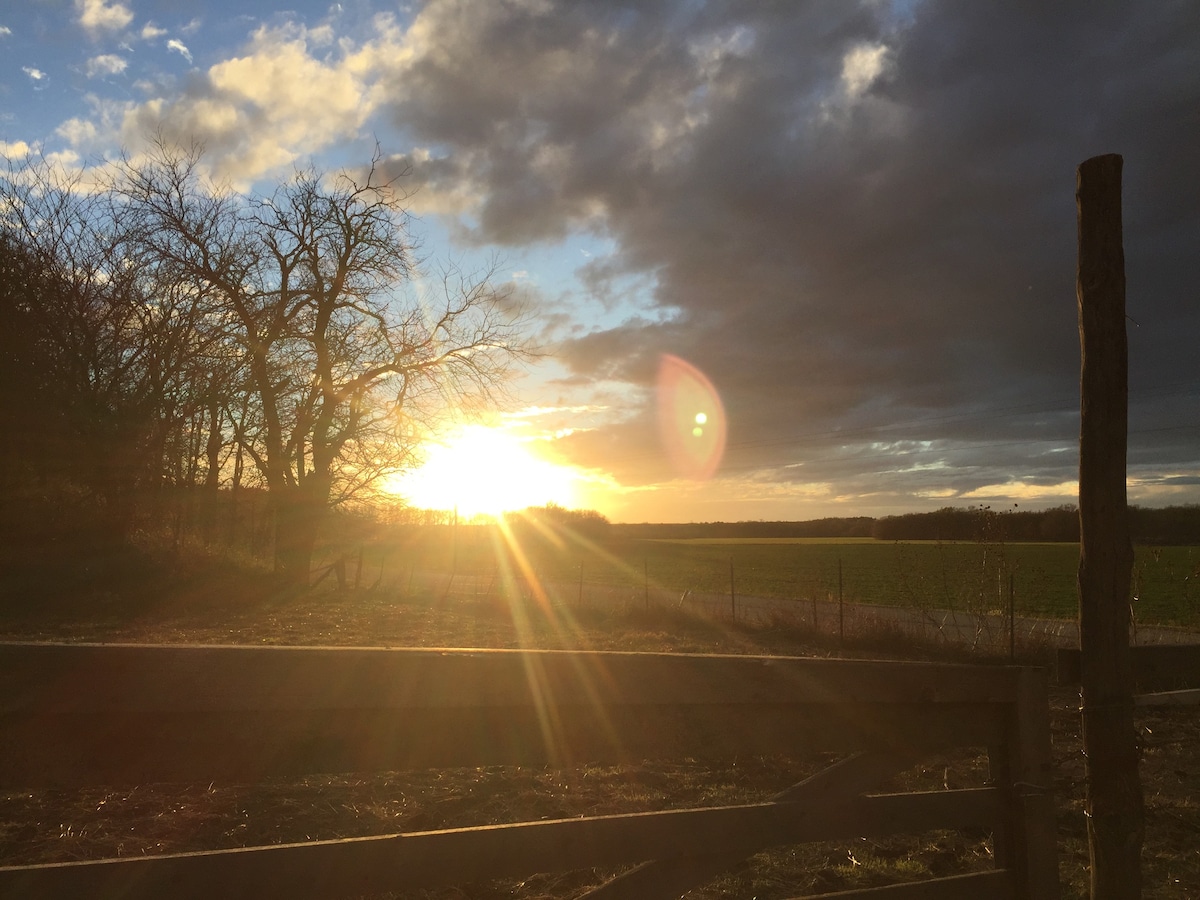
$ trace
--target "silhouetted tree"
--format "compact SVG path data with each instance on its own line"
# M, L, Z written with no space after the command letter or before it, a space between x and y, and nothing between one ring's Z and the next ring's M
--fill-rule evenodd
M518 542L526 545L535 544L545 544L561 546L567 543L591 542L602 541L608 537L612 527L608 519L596 510L565 508L553 502L540 507L532 507L506 515L508 527L516 534Z
M474 278L452 269L443 274L440 295L415 298L403 290L413 271L413 247L406 230L403 198L373 163L360 179L346 173L328 179L313 170L299 171L266 196L242 194L208 184L201 175L201 153L160 144L146 161L125 162L115 188L136 235L137 257L155 269L161 281L174 281L209 299L237 357L240 386L249 402L226 406L231 435L261 475L275 511L275 569L291 584L305 583L318 530L331 502L351 496L403 463L412 449L421 415L448 402L463 406L491 396L523 350L519 315L506 292L492 287L487 276Z
M7 231L0 232L0 508L3 512L3 541L6 547L22 535L43 538L60 492L56 488L63 465L63 452L71 444L63 421L65 410L54 387L52 351L46 344L39 313L47 292L54 289L27 250Z
M37 408L26 404L20 414L23 430L34 432L53 421L58 440L45 448L44 467L55 467L93 502L97 540L123 541L132 530L138 490L158 483L167 436L185 420L208 319L202 297L184 285L156 280L156 272L130 253L131 234L111 195L41 159L31 159L0 174L1 228L10 259L20 259L27 276L13 287L7 314L31 358L23 363L21 396L38 398Z

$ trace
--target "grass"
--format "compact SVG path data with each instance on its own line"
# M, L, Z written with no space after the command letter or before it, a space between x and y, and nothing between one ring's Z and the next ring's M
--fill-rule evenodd
M622 538L618 534L599 543L564 535L527 543L527 562L542 580L573 584L582 575L587 583L641 588L644 583L676 592L729 593L731 578L737 594L800 599L832 599L840 592L846 601L930 609L949 609L983 613L1007 610L1010 577L1017 615L1074 620L1078 604L1076 581L1079 553L1078 544L975 542L882 542L869 539L653 540ZM455 540L453 528L430 529L380 543L367 549L363 568L371 579L382 569L394 575L411 569L485 574L517 566L489 526L463 526ZM1200 627L1200 547L1138 547L1135 553L1133 611L1138 624Z
M252 785L143 785L131 790L94 789L0 794L0 865L279 843L508 821L761 800L831 761L818 759L753 758L710 767L687 759L620 767L582 767L564 770L505 767L309 778ZM851 632L845 647L784 617L765 624L734 623L657 607L561 608L519 616L497 598L467 599L379 590L318 590L284 600L258 572L203 560L122 599L119 583L67 602L0 611L0 637L27 639L325 645L535 647L962 659L970 650L923 642L901 632ZM762 853L690 896L779 898L990 868L991 843L987 834L935 832L880 841L852 841L781 848ZM1148 810L1144 865L1147 900L1200 896L1200 723L1193 708L1138 712L1143 745L1142 777ZM1051 697L1063 897L1086 897L1087 863L1083 768L1076 694L1056 688ZM433 900L468 897L534 900L575 896L612 873L587 871L409 895ZM896 790L982 784L987 758L970 750L925 761L896 780ZM929 554L945 560L957 545L825 544L763 544L795 553L817 548L866 547L881 568L891 554ZM654 557L663 567L723 559L707 545L651 543L669 549ZM652 549L639 544L591 549L593 565L606 560L615 572L637 574L636 551ZM758 545L738 544L734 565L781 566ZM381 562L399 569L400 548L392 548L392 561L368 554L363 567L369 576ZM1046 663L1038 648L1029 647L1023 662ZM460 563L474 549L463 540L458 548ZM552 559L543 554L536 561L549 572ZM918 571L908 555L905 572Z

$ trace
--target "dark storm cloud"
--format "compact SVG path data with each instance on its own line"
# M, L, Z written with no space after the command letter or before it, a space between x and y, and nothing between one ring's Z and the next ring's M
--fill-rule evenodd
M1200 7L1192 3L706 3L513 3L483 5L431 4L416 59L395 74L395 117L437 160L413 173L435 190L466 180L478 193L470 234L482 244L553 240L581 227L612 236L619 249L609 268L656 274L656 303L672 312L668 323L642 318L566 342L561 356L577 375L650 384L657 353L675 352L703 368L723 393L731 423L728 469L807 461L789 474L807 480L826 458L829 479L874 468L895 474L881 447L897 440L936 442L914 457L943 467L939 478L965 491L1012 477L1053 482L1073 477L1074 455L1047 450L1076 438L1070 410L1077 384L1074 171L1080 161L1099 152L1123 152L1132 385L1139 390L1179 385L1172 397L1195 417L1198 290L1188 264L1200 247L1200 181L1194 169L1200 129ZM1195 435L1155 431L1166 411L1147 405L1130 463L1196 464ZM616 466L644 452L632 442L626 455L610 446Z
M573 368L591 378L623 381L635 384L647 385L652 383L657 372L658 358L662 348L677 341L676 329L669 324L651 323L635 318L618 327L589 334L570 342L570 361Z

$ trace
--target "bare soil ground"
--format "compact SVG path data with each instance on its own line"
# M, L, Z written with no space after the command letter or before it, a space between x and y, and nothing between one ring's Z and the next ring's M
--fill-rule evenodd
M89 790L0 794L0 866L258 845L524 820L733 803L764 799L833 761L822 757L809 759L743 758L717 768L686 760L565 770L498 768L322 777L254 785L143 785L127 790ZM547 615L514 616L502 603L445 603L429 597L400 598L366 591L318 594L285 602L251 598L230 589L217 601L181 596L167 604L133 610L94 599L83 609L60 608L0 621L0 637L7 639L390 646L533 647L935 658L948 652L961 661L963 649L905 643L895 634L854 634L843 648L784 623L736 625L666 611L561 609ZM689 896L781 898L990 868L990 835L939 831L911 838L783 847L759 855ZM1147 898L1200 898L1200 716L1193 707L1140 714L1147 821L1144 866ZM1087 896L1087 853L1083 801L1085 788L1076 694L1056 688L1051 697L1061 865L1066 899ZM585 871L403 896L430 898L572 898L612 873ZM986 777L986 758L971 752L925 761L896 780L897 790L980 785Z

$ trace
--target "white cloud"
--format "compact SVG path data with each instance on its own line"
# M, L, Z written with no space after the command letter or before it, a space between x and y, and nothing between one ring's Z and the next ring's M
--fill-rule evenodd
M7 36L11 35L12 33L11 29L5 26L0 26L0 37Z
M1019 480L1010 482L985 485L960 494L960 499L985 499L1056 500L1060 499L1066 501L1078 496L1078 481L1071 480L1049 485L1032 484Z
M64 151L49 152L45 153L43 157L46 163L53 167L57 167L65 172L76 171L80 170L82 166L82 158L79 154L72 150L62 150Z
M166 29L161 28L157 26L152 22L147 22L141 30L140 35L143 40L153 40L163 36L167 33Z
M23 141L8 142L0 140L0 157L5 157L11 159L19 159L28 156L32 153L34 148Z
M95 124L85 119L73 118L64 122L56 129L56 133L67 141L71 146L76 147L93 142L99 134Z
M315 47L332 45L336 38L336 34L331 24L325 24L308 29L306 34L308 43Z
M79 15L79 23L85 30L94 35L103 31L119 31L128 25L133 19L133 13L128 7L118 1L108 5L102 0L75 0L75 7Z
M177 52L185 58L189 64L192 63L193 59L189 49L180 41L176 39L170 39L166 45L168 50Z
M98 76L119 74L125 70L128 64L123 57L113 54L106 54L90 58L86 64L85 71L88 78L93 78Z
M848 98L855 99L862 95L884 71L887 62L888 48L881 44L860 44L847 52L842 59L841 81Z
M148 135L160 130L170 139L203 141L213 176L244 187L265 174L281 171L300 158L317 153L334 142L360 137L359 130L377 103L370 93L381 60L387 57L374 43L356 46L340 41L336 51L315 56L312 34L302 26L290 25L280 28L260 28L243 55L213 65L183 94L175 94L170 80L156 85L140 81L135 87L152 94L145 102L103 101L92 96L92 114L63 124L58 133L83 152L102 153L122 145L136 154ZM168 42L171 51L183 53L186 48L180 41Z
M46 73L36 68L27 66L22 68L22 70L32 81L37 82L42 81L47 77Z

